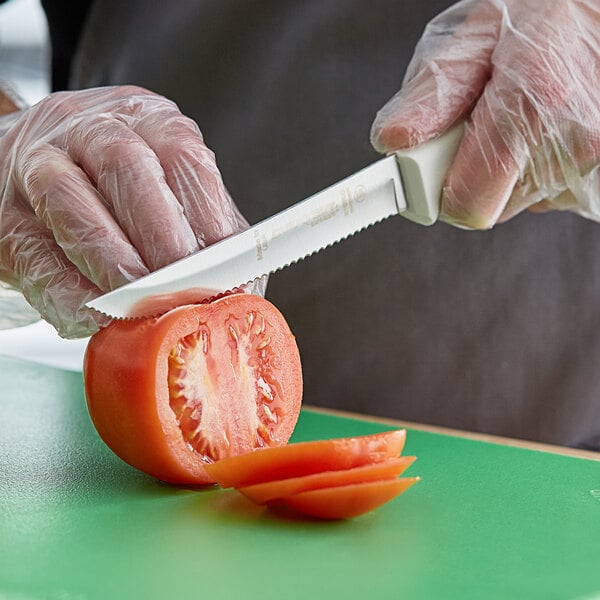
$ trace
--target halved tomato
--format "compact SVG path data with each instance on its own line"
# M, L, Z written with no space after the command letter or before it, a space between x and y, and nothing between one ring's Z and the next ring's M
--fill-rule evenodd
M215 481L205 468L211 463L256 449L286 444L299 416L302 393L302 379L300 359L294 337L280 312L262 297L236 293L207 304L181 306L160 317L143 320L114 321L91 338L84 358L84 373L86 398L91 418L100 436L115 453L131 465L164 481L181 484L203 484Z
M234 487L238 488L265 482L309 475L316 473L346 469L383 461L396 457L402 452L406 437L406 430L394 430L371 435L296 443L281 447L267 448L221 460L206 466L208 472L221 487Z
M419 477L391 479L358 483L344 486L324 488L295 494L281 499L282 504L304 514L323 519L343 519L352 518L373 510L393 499L419 480Z
M267 503L296 494L307 491L378 480L395 478L403 472L417 459L413 456L397 457L373 464L335 471L327 471L304 476L265 482L236 489L241 493L256 503L261 504Z

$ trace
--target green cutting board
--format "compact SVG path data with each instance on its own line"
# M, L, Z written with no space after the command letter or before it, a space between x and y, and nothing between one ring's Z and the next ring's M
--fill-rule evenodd
M356 598L557 600L588 600L600 598L600 462L409 429L405 453L419 456L407 475L421 475L422 481L395 500L372 513L343 523L287 518L251 504L235 492L213 488L198 490L170 487L132 469L114 456L97 436L89 420L84 403L81 374L0 357L0 599L227 598L235 599ZM371 433L391 428L375 422L303 411L293 441Z

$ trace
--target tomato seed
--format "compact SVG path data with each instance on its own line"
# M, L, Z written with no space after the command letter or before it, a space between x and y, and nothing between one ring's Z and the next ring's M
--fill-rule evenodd
M271 444L271 437L269 433L268 428L262 423L257 429L257 435L258 433L257 441L259 446L264 447L265 445L268 446Z
M274 400L273 392L271 387L265 379L262 376L257 379L257 386L260 392L267 400L272 401Z
M271 339L269 336L267 336L258 344L257 348L258 350L262 350L264 348L270 343Z
M277 423L278 419L277 413L272 411L271 410L268 406L268 405L264 404L263 406L263 410L268 419L271 423Z

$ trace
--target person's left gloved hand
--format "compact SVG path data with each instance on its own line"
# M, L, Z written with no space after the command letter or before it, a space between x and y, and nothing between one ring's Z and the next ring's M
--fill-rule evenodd
M597 92L600 69L600 2L589 0L565 0L558 2L539 0L464 0L435 18L427 27L417 47L402 88L379 112L372 127L371 140L377 150L387 152L416 145L441 134L461 119L466 119L465 133L457 155L447 175L441 202L441 220L469 228L486 229L529 208L533 210L565 209L600 222L600 97Z
M65 337L79 337L91 334L108 320L84 305L91 299L248 227L223 184L213 153L205 145L197 125L182 114L171 100L137 87L121 86L52 94L33 107L2 118L7 127L0 139L0 278L23 293L31 305Z

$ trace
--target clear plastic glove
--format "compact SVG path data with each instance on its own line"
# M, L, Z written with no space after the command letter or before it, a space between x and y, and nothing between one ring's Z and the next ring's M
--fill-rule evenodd
M386 152L415 145L439 135L461 119L467 119L464 137L455 160L447 176L442 198L441 218L450 223L471 228L486 229L530 207L534 210L556 209L569 210L600 222L600 97L597 91L600 68L600 1L564 0L557 2L542 0L466 0L455 5L434 19L427 27L410 64L402 88L379 112L373 125L371 139L376 150Z
M52 94L30 109L8 116L6 130L0 141L0 279L23 292L30 304L65 337L82 337L94 332L108 320L84 306L87 301L247 227L223 184L212 152L205 146L196 123L181 114L173 102L141 88L126 86Z

